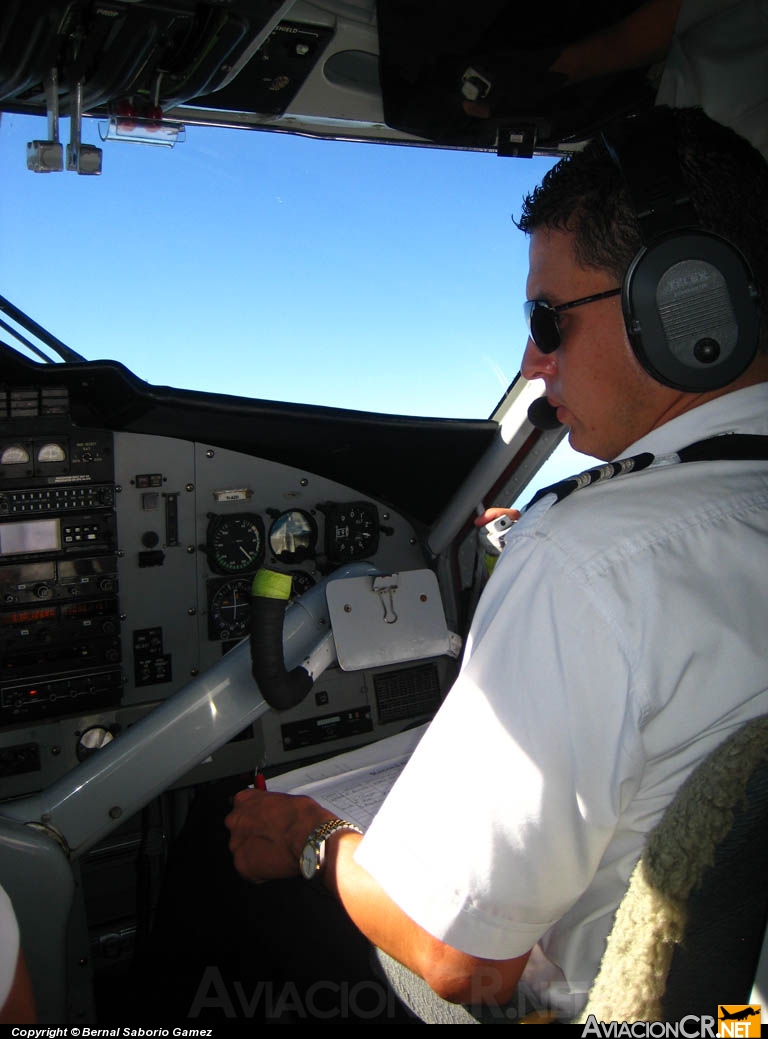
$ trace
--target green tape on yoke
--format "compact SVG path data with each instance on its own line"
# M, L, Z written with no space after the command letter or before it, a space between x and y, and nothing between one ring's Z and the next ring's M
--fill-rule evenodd
M290 575L261 568L254 576L251 589L252 596L274 599L286 600L290 598L292 579Z

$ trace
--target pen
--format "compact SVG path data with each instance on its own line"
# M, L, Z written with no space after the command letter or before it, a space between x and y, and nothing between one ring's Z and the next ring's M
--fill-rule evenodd
M249 784L248 789L254 789L262 791L266 791L267 789L266 777L264 772L264 768L267 758L265 753L262 758L260 763L256 767L253 774L253 779L251 784Z

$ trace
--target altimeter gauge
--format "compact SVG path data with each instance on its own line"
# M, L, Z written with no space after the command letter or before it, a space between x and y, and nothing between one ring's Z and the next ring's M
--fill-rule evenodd
M294 570L289 572L292 579L292 585L290 598L292 602L315 585L315 580L310 574L302 570Z

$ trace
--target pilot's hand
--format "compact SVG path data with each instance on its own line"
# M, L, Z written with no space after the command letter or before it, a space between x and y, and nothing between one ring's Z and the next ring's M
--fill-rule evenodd
M238 792L234 797L232 811L225 817L225 824L230 832L229 846L237 872L246 880L257 882L299 875L299 858L307 838L315 828L335 816L309 797L249 789Z
M473 520L476 527L482 527L501 516L508 516L512 522L518 521L521 514L519 510L511 508L493 507L487 509Z

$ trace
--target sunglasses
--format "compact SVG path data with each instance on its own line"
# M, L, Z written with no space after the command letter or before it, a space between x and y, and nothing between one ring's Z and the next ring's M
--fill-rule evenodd
M558 349L561 344L561 334L558 316L560 312L589 303L617 295L621 292L621 287L611 290L571 301L557 306L553 306L542 300L528 300L523 305L525 318L530 332L530 336L541 353L548 354Z

